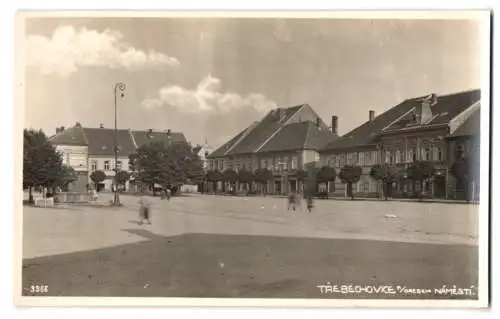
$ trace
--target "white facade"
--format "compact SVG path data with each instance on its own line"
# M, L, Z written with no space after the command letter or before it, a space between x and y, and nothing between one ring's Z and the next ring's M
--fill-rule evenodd
M88 171L88 147L86 146L61 145L56 145L56 150L61 154L62 158L63 164L72 167L76 171Z
M89 156L89 170L89 181L90 179L90 174L95 171L100 170L105 173L107 178L103 182L104 186L104 190L111 191L113 183L113 178L115 175L114 168L115 170L115 161L114 156ZM129 158L126 156L119 156L117 164L118 171L119 170L130 172L129 165ZM128 191L129 186L129 182L127 182L125 186Z

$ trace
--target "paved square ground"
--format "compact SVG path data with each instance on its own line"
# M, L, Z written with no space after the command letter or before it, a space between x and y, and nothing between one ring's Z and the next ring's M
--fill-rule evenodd
M95 208L80 206L63 206L49 209L25 207L23 217L23 286L25 295L31 295L30 285L48 285L48 295L67 296L143 296L210 297L368 298L381 296L356 293L347 294L337 293L322 294L317 286L328 283L332 285L388 285L410 288L435 289L445 285L477 289L477 267L478 206L458 204L316 200L312 214L301 208L295 213L287 212L285 200L276 198L194 195L174 198L170 201L153 198L153 225L138 225L138 197L122 196L123 208ZM439 298L436 294L420 295L401 290L396 295L384 295L383 298ZM448 295L444 298L460 298Z

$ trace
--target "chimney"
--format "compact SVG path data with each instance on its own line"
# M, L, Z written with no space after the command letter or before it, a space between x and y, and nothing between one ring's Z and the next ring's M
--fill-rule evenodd
M104 128L104 124L101 123L100 126L101 130L102 129Z
M331 129L333 134L338 135L338 117L334 115L333 114L331 121Z
M61 132L61 129L58 127L56 127L56 134Z
M171 135L171 129L167 129L167 133L166 131L167 135Z
M63 132L65 129L65 127L63 126L60 127L60 132Z
M320 126L320 118L318 117L316 117L316 121L315 124L318 129Z
M373 121L375 117L375 112L374 110L370 110L369 113L369 121Z

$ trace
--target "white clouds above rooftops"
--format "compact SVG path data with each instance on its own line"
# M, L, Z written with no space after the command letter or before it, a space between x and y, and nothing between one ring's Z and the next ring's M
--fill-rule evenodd
M90 66L97 67L120 68L130 70L168 66L172 67L180 64L178 60L163 53L154 51L145 52L136 48L122 40L123 34L108 29L102 32L84 28L77 30L71 26L60 26L55 30L50 38L37 35L31 35L27 37L26 46L26 64L30 67L37 67L42 74L56 74L64 78L68 77L82 67Z
M266 112L276 107L276 103L267 99L264 95L256 93L252 93L244 95L232 92L221 92L221 81L209 74L197 85L195 89L187 89L179 86L171 85L164 86L158 90L158 96L155 98L150 98L143 101L143 106L147 108L156 108L164 106L172 106L185 113L194 113L212 111L226 113L239 109L251 107L260 112Z

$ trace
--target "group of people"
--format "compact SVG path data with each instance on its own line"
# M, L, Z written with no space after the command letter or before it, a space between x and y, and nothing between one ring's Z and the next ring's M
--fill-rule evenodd
M294 192L296 191L291 191L288 196L287 199L288 204L287 205L287 209L289 212L291 208L294 213L296 211L297 205L300 206L301 202L301 198L298 193ZM314 205L313 204L313 199L312 195L307 195L306 197L307 209L310 213L311 212Z

